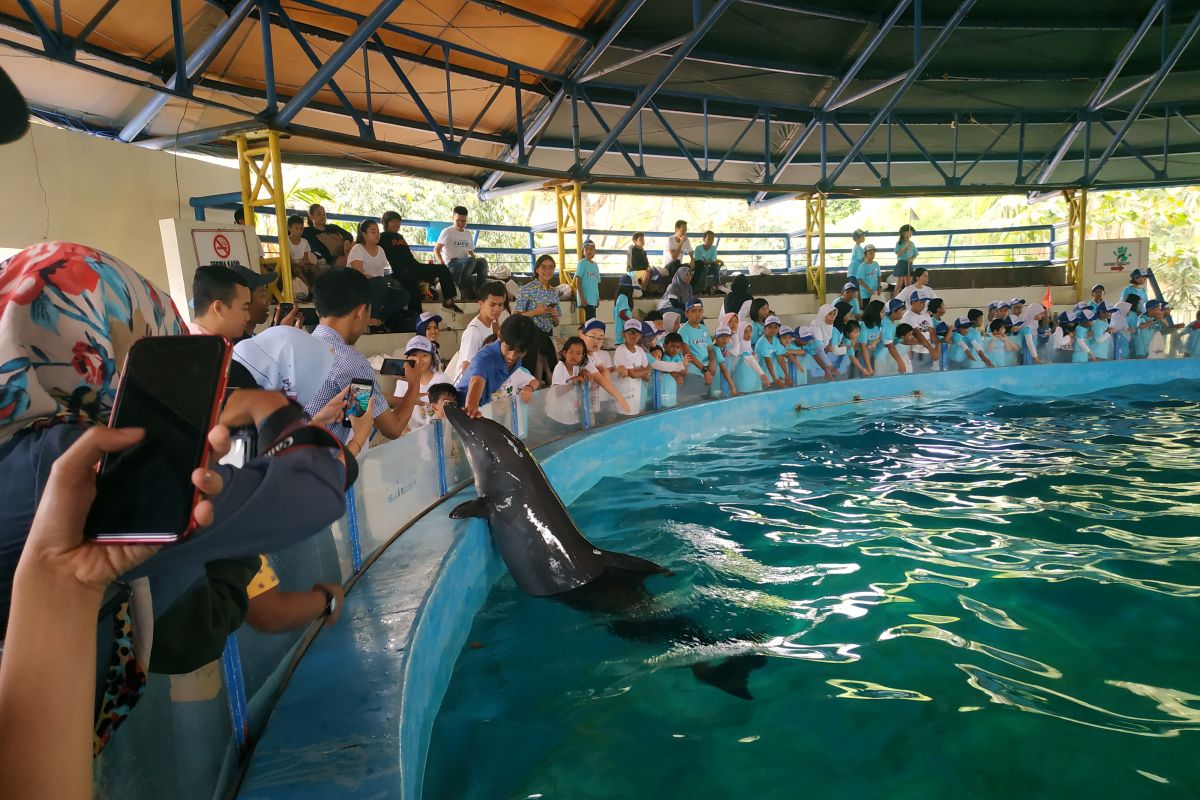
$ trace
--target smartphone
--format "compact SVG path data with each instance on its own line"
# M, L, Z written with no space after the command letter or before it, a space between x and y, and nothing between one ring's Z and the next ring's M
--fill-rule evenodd
M172 543L188 536L197 527L192 513L200 497L191 480L191 472L209 462L208 433L217 420L220 402L224 398L231 348L223 336L192 336L146 337L134 343L127 355L110 420L110 427L143 427L147 434L137 446L102 457L97 482L97 494L85 524L85 534L102 543Z
M360 417L366 414L369 402L374 390L374 381L355 379L351 381L350 390L347 399L347 405L342 424L348 428L351 424L350 417Z
M380 369L380 374L387 376L404 376L406 365L412 363L408 358L385 358Z
M273 324L277 325L281 324L283 320L294 308L294 303L286 302L280 302L276 308L276 315Z

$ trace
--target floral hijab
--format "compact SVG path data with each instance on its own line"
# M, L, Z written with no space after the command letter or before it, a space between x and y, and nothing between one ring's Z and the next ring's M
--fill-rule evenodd
M33 422L58 416L78 415L99 424L107 421L126 353L134 341L147 336L178 335L187 332L170 298L120 260L88 246L65 242L47 242L28 247L0 264L0 444Z

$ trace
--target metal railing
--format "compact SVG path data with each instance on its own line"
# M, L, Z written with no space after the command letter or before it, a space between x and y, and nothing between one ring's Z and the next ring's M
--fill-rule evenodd
M918 231L915 238L921 253L916 265L955 269L1023 267L1059 265L1067 263L1066 223L1002 227L947 229ZM759 264L777 274L804 274L808 255L804 245L804 230L785 232L720 232L716 238L718 254L728 272L747 272ZM529 275L538 256L545 253L557 255L556 222L527 226L470 222L468 227L475 233L476 252L487 259L491 268L506 267L511 274ZM597 243L597 263L603 274L625 273L628 249L634 233L645 233L647 257L652 265L661 263L665 241L674 231L644 231L586 228L583 234ZM438 234L449 225L445 221L405 219L400 227L413 252L432 255ZM846 271L852 249L851 232L826 232L826 271ZM232 211L241 205L239 193L190 198L197 220L204 220L207 211L215 209ZM878 259L885 270L894 264L892 233L868 236L878 249ZM361 221L375 217L330 213L329 220L347 223L352 234ZM278 238L262 232L259 237L271 251ZM254 209L257 215L274 217L274 209L265 206ZM689 233L694 247L701 241L698 230ZM303 210L291 210L289 214L305 215Z

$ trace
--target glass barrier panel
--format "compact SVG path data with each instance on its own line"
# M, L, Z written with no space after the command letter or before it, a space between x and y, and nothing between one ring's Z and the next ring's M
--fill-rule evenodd
M359 538L364 559L385 543L408 521L424 510L441 495L439 469L435 428L429 424L405 434L398 439L369 449L359 460L359 476L354 488Z
M684 374L683 384L677 386L676 396L678 405L689 405L699 403L711 399L710 386L703 375L688 372Z
M535 392L530 404L524 408L527 424L521 431L522 438L531 449L583 429L583 389L576 385L552 386ZM593 413L596 406L593 401L592 405Z
M113 798L171 798L175 800L209 800L217 796L224 762L232 736L229 710L220 664L218 660L194 672L183 675L150 674L142 697L123 724L116 730L105 749L94 762L94 796Z
M440 430L442 450L445 465L447 490L452 492L455 487L465 482L472 480L472 472L462 447L448 423L442 423L435 427Z

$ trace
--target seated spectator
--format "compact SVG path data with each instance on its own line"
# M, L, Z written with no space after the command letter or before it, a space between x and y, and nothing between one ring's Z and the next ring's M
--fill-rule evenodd
M455 384L460 405L469 416L479 417L481 407L490 403L492 397L519 367L519 363L533 343L536 329L530 318L518 315L509 317L501 326L497 340L481 348L468 363L465 371Z
M317 273L317 260L308 241L304 236L304 218L298 215L287 216L287 230L289 258L291 264L293 279L293 293L297 300L309 295Z
M725 313L739 313L744 304L752 301L753 297L750 293L750 279L745 275L738 275L733 278L729 293L723 301L723 309Z
M428 392L430 386L447 382L444 374L433 369L432 363L434 344L424 336L415 336L410 338L405 346L405 356L409 362L405 370L406 381L396 383L395 395L402 398L409 390L410 384L407 380L410 372L415 372L417 376L415 383L419 388L420 395L407 427L411 431L429 424L434 419Z
M638 232L633 235L627 256L627 272L632 280L638 284L647 297L653 283L666 284L661 273L650 266L645 249L645 233Z
M480 290L479 312L477 316L471 320L460 336L459 351L452 359L450 368L446 370L448 380L457 385L469 366L471 360L484 345L484 341L490 336L498 335L501 315L504 311L507 298L507 292L503 283L496 281L491 281L484 284ZM536 325L531 322L536 332Z
M488 280L488 266L486 260L475 255L474 235L467 227L468 210L462 206L456 206L453 210L453 224L442 230L435 245L434 257L448 268L462 294L464 300L476 300L485 297L481 293L484 285Z
M857 320L861 319L862 315L862 307L860 303L859 290L857 280L849 280L843 286L839 297L839 301L847 303L850 308L850 313L853 318Z
M396 211L385 211L381 218L383 229L380 241L391 267L393 277L401 284L409 295L408 313L415 317L422 314L422 294L420 283L424 281L432 285L435 281L439 283L442 308L461 314L462 310L454 302L458 290L448 267L441 263L425 264L416 259L400 230L403 217Z
M367 277L371 296L371 326L385 326L393 330L399 330L402 326L395 316L401 313L408 302L408 293L386 275L390 267L385 251L379 244L380 232L378 223L368 219L359 224L358 237L347 258L349 267L362 273Z
M688 301L693 298L692 279L692 270L685 266L680 266L675 272L658 305L658 309L664 312L671 311L681 315Z
M717 288L720 281L720 270L724 263L718 258L714 232L708 229L703 236L702 245L694 249L694 276L695 291L700 294L712 294L723 295L724 292Z
M245 281L250 291L250 300L247 310L249 318L242 332L234 341L247 337L253 336L258 327L266 323L269 316L270 298L269 287L277 281L279 274L275 272L258 273L240 264L229 267Z
M352 247L354 240L351 234L336 224L328 223L325 209L319 204L314 204L309 207L308 219L309 225L303 229L303 235L317 261L318 271L334 267L343 267L347 265L347 258Z
M515 303L516 312L532 319L538 331L535 345L526 356L523 366L543 384L550 383L555 367L556 357L553 339L556 327L560 322L560 295L553 283L556 265L552 256L544 253L536 260L533 279L522 286L518 291Z
M352 347L366 331L369 320L370 285L365 275L355 269L343 268L328 271L320 276L314 288L314 299L320 323L311 335L331 345L334 353L334 363L320 390L303 409L311 418L355 379L370 381L373 385L374 406L372 410L375 428L387 438L399 438L406 429L419 396L418 375L414 372L405 379L411 384L407 395L393 399L394 407L380 389L373 368L363 355ZM325 426L343 445L351 442L351 430L343 425L334 424Z
M674 227L674 233L666 239L662 256L662 267L659 273L668 279L673 279L678 269L686 266L690 270L693 265L693 250L687 235L688 223L684 220L676 220Z
M197 268L192 285L193 307L193 322L186 324L191 333L201 335L218 335L232 341L242 338L250 317L250 289L245 279L233 270L222 266L204 265Z
M581 369L587 364L586 345L581 338L573 336L567 339L559 355L559 361L555 368L552 380L552 386L563 386L587 382L591 374Z
M577 265L575 275L578 302L584 313L585 320L595 318L599 300L600 274L599 268L595 261L596 247L595 242L588 238L583 245L583 253Z

